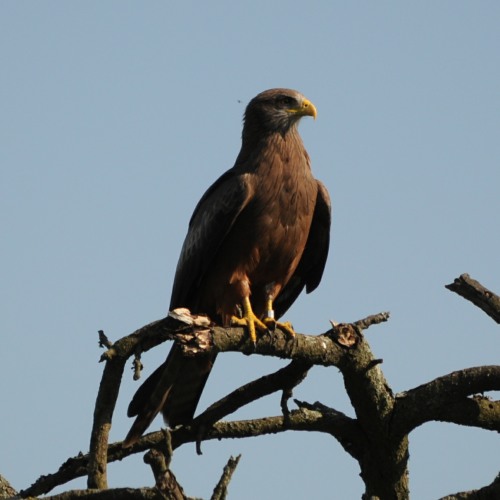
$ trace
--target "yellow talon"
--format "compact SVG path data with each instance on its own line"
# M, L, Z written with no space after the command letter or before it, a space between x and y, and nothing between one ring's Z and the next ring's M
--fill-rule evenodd
M253 311L251 305L249 298L246 296L243 300L243 317L239 318L235 316L232 316L231 321L232 325L242 326L246 326L248 329L250 338L255 345L257 338L257 330L264 332L268 330L267 325L256 316Z
M293 338L296 335L291 322L277 322L274 318L274 312L271 298L266 301L267 315L263 320L260 320L254 313L251 306L250 299L247 297L243 299L243 314L241 318L236 316L231 316L231 324L237 326L243 326L248 328L250 338L255 345L257 338L257 331L264 333L269 330L273 331L277 327L286 333L289 337Z
M281 330L285 332L288 336L292 338L295 337L295 332L291 323L289 322L279 322L274 319L275 318L269 317L265 317L267 318L264 318L263 322L267 325L268 329L273 330L277 327Z

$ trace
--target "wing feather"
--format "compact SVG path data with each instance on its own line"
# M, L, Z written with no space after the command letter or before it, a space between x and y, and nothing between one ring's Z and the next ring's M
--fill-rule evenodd
M279 318L287 311L305 287L307 293L312 292L320 283L326 263L329 249L331 220L331 201L327 190L323 183L316 180L318 190L315 208L308 238L302 257L292 277L276 299L274 303L276 317Z
M240 213L247 204L251 196L249 174L243 174L232 168L223 174L206 192L197 205L190 220L188 231L181 252L177 266L171 298L170 309L180 306L197 309L196 298L198 294L198 288L214 258L221 244Z

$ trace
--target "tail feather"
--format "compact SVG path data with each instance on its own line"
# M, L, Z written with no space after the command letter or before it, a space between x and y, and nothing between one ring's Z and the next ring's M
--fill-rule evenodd
M165 421L172 427L190 422L193 418L196 408L213 365L216 355L211 354L207 356L200 356L193 358L183 358L183 362L176 381L172 388L162 412Z
M137 391L128 408L128 416L137 416L123 443L123 447L130 447L140 438L161 410L165 420L171 427L189 422L192 418L216 356L212 354L207 356L189 357L184 356L179 346L175 342L166 360L166 361L150 375Z
M158 385L162 377L162 373L167 369L168 358L143 382L134 395L128 407L127 414L128 417L133 417L144 411L144 409L155 389Z

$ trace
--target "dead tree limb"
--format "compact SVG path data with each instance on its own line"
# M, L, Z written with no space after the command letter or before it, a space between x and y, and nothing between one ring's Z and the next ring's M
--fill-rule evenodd
M439 500L498 500L500 497L500 472L493 481L492 483L480 489L456 493L442 498Z
M231 456L228 462L224 468L223 473L219 481L214 489L211 500L225 500L227 496L228 486L231 480L233 474L239 462L241 455L239 455L235 458Z
M393 426L399 427L401 433L408 433L423 423L431 421L446 421L500 432L500 401L492 401L488 398L480 395L485 392L499 390L500 372L500 366L481 366L457 371L445 376L441 377L396 396L396 407L394 414Z
M186 443L215 439L242 438L291 431L311 431L329 434L341 443L345 450L358 461L366 488L365 497L405 499L409 497L408 473L409 433L418 426L430 421L439 420L492 430L500 431L500 401L491 401L482 393L500 389L500 366L486 366L466 369L448 374L395 396L381 369L382 360L375 358L361 330L388 319L388 314L381 313L350 324L335 325L322 335L297 334L294 338L278 330L260 337L256 345L250 342L245 329L213 327L209 332L205 327L202 337L206 340L207 331L210 339L196 345L193 355L212 349L222 352L229 351L278 357L291 360L289 365L273 373L244 385L212 405L189 424L169 432L171 451ZM130 448L125 449L118 443L108 445L109 429L126 360L167 340L176 338L188 344L198 337L196 325L186 325L169 317L146 326L113 344L106 342L107 350L101 359L106 363L97 399L89 454L68 459L55 474L40 477L22 496L46 494L54 487L77 477L88 475L88 484L102 491L86 490L72 495L105 495L86 498L112 498L113 490L106 490L106 464L132 454L153 449L161 451L165 438L164 432L153 432L144 436ZM334 366L341 370L346 390L357 418L351 418L336 410L317 403L296 402L300 409L289 411L286 402L291 396L291 389L303 380L312 365ZM250 402L277 391L283 391L282 415L242 421L225 422L220 420ZM169 463L151 456L157 485L174 498L182 498L182 488L169 486L165 481ZM480 302L489 315L496 308L496 297L484 288ZM122 491L121 499L130 493L130 498L144 498L153 493L147 489ZM495 491L498 486L496 480L483 491ZM468 277L459 279L468 283Z
M474 304L482 310L496 322L500 324L500 297L489 290L465 273L455 279L453 283L446 285L446 288L460 295Z

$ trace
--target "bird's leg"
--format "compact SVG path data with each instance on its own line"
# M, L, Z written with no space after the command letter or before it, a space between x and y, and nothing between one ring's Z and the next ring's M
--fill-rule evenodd
M291 337L295 337L295 332L291 323L289 322L276 322L275 317L273 306L273 300L271 296L268 296L266 302L266 316L263 320L264 323L270 330L274 330L277 326Z
M273 331L276 325L272 299L269 295L266 300L266 317L264 321Z
M246 326L248 329L250 338L255 345L257 338L257 331L264 332L268 330L268 326L257 317L254 313L252 309L249 297L245 297L242 302L243 310L243 316L240 318L236 316L231 316L231 324L239 326Z

